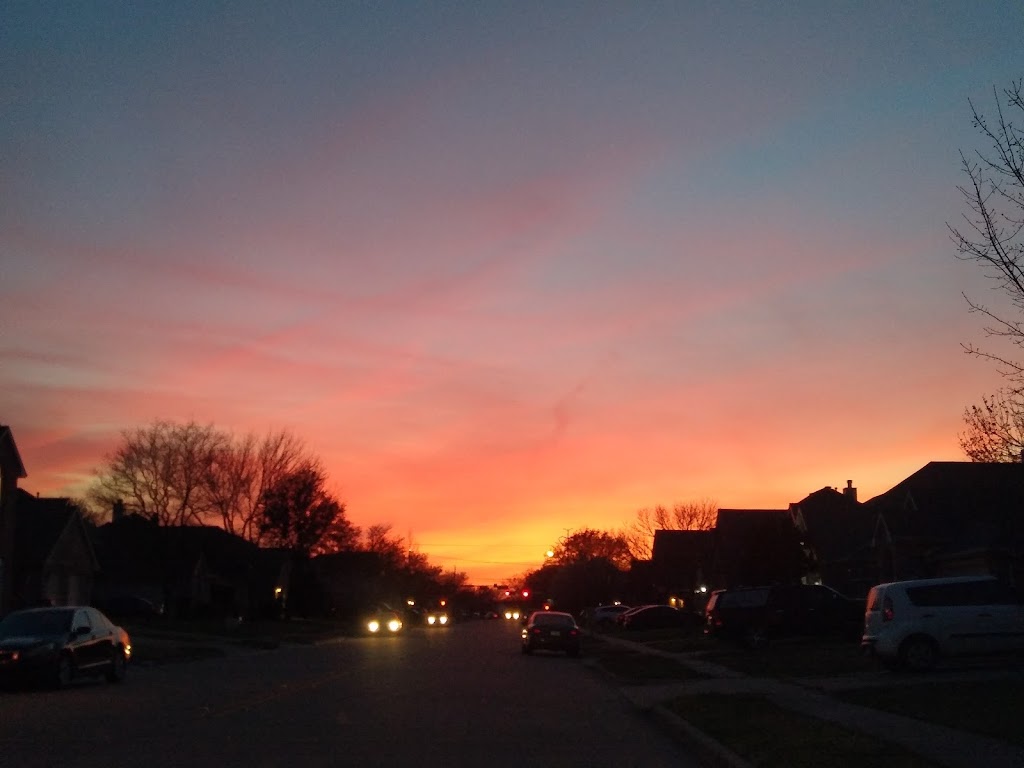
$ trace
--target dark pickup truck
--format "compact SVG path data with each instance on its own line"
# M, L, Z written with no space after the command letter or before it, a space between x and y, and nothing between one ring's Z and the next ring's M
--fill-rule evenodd
M847 597L829 587L822 585L797 584L756 587L744 587L713 592L706 606L704 630L706 635L739 641L750 647L761 647L775 637L808 635L859 638L864 619L865 602Z

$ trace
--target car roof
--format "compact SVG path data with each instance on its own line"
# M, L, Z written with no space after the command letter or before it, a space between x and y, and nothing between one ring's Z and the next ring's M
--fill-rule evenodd
M998 580L996 576L989 574L978 574L974 575L943 577L920 579L916 579L888 582L876 585L873 589L915 586L924 586L961 583L969 583Z

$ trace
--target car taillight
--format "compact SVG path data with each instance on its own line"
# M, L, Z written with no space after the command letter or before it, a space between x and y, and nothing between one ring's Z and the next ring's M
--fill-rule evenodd
M538 628L533 628L532 633L537 635L541 634L541 630Z
M882 621L888 622L894 619L894 610L891 598L887 597L883 600Z
M570 630L569 635L574 637L578 635L579 634L577 629L574 629Z

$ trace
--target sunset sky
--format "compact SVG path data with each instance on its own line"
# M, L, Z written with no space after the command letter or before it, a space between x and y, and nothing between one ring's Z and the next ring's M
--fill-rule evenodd
M984 2L302 2L40 2L6 3L0 29L0 421L10 426L29 474L20 486L41 495L79 495L124 430L163 420L208 422L235 433L290 429L321 457L355 524L389 523L435 563L487 584L536 566L559 537L581 527L620 528L641 508L710 498L721 507L783 508L818 488L855 483L862 500L883 492L931 460L963 460L957 438L964 409L1001 384L992 366L964 355L960 343L984 341L981 319L968 314L961 291L990 303L997 298L975 266L957 260L945 226L962 217L960 150L987 149L971 125L968 99L988 110L998 89L1024 74L1024 6L1017 0Z

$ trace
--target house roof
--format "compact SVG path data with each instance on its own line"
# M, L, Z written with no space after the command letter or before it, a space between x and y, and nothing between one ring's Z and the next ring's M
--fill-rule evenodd
M170 569L191 569L201 558L211 571L223 576L234 575L273 562L279 566L280 556L277 552L265 552L254 544L214 526L161 527L155 522L138 515L128 515L118 520L106 524L96 529L97 550L104 572L113 577L127 578L156 577Z
M875 514L854 498L831 487L825 487L790 505L790 513L796 525L802 532L804 539L815 551L821 559L834 562L842 560L862 551L871 538L875 520Z
M756 535L767 527L782 527L791 525L789 510L771 509L719 509L718 514L716 532L720 539L728 540Z
M866 508L882 519L893 537L914 537L926 539L936 548L955 550L990 547L1019 547L1024 545L1024 522L1020 512L1024 507L1024 465L1017 463L931 462L889 490L865 503Z
M82 520L77 506L68 498L37 498L20 488L16 490L15 505L15 552L20 563L36 565L45 561L50 555L61 536L69 526L80 526L83 540L94 565L97 561L91 540Z
M13 437L10 427L4 425L0 425L0 464L11 467L16 477L20 479L27 477L26 471Z
M682 562L699 564L708 558L711 554L714 542L714 532L709 530L657 530L654 534L652 553L652 563L678 563Z

